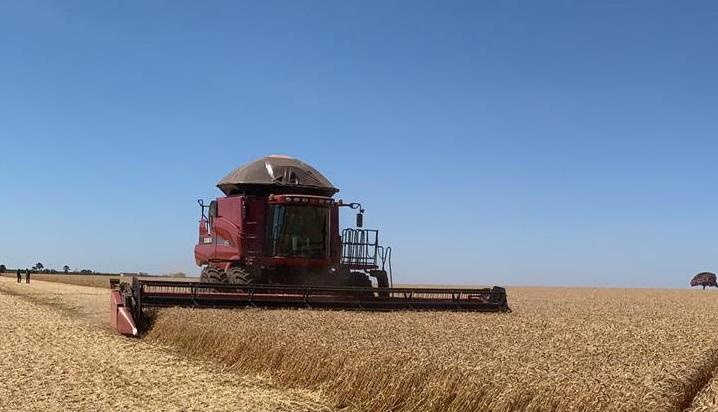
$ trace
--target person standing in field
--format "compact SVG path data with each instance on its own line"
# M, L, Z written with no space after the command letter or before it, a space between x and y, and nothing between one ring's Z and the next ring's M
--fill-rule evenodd
M19 269L18 268L16 272L17 278L17 283L21 283L21 270Z
M29 284L30 282L30 276L31 274L29 269L26 269L26 284Z

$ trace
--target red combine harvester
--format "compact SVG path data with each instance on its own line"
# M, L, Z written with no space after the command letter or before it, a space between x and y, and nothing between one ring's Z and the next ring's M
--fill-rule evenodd
M362 227L363 211L358 203L346 204L331 198L338 190L314 168L296 159L282 156L270 156L250 163L235 170L217 184L226 196L214 200L207 205L199 201L202 212L199 228L199 243L195 248L196 263L203 268L200 281L223 284L267 284L372 287L371 277L375 277L378 287L390 287L388 268L391 250L378 244L378 230L345 229L340 238L339 227L339 208L344 207L358 209L357 226Z
M300 160L284 156L268 156L238 168L221 180L217 185L226 195L206 204L200 199L199 243L195 246L195 263L203 267L199 283L133 279L131 284L112 281L112 325L123 334L136 335L144 324L143 309L150 307L177 306L212 307L280 307L376 310L437 310L508 311L506 292L500 287L473 289L427 288L394 288L391 271L391 248L380 245L378 230L362 228L364 210L359 203L345 203L332 197L339 191L318 171ZM339 229L339 211L342 206L358 210L355 228Z

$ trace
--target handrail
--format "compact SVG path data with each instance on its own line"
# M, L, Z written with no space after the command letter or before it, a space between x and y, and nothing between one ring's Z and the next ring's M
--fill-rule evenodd
M378 251L380 247L379 242L378 230L372 229L362 229L344 228L341 235L342 244L341 262L350 265L361 265L378 267L377 263Z
M382 246L378 246L378 251L381 261L381 270L385 271L388 275L389 281L389 286L393 288L393 278L391 260L391 256L392 248L389 246L386 247ZM388 264L388 270L385 268Z

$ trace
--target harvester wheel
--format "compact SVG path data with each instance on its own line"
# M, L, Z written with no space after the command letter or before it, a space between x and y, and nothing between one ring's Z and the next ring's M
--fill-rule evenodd
M228 270L227 277L229 284L246 285L252 284L256 281L252 273L246 269L241 267L234 267Z
M207 283L211 282L210 278L209 277L209 272L211 269L207 267L204 267L202 270L200 278L200 282L203 283Z
M389 288L390 286L387 272L383 270L373 270L369 273L377 279L377 287L381 289L382 288ZM389 297L389 293L384 291L384 292L380 291L378 296L385 297Z
M356 287L367 288L372 289L372 283L370 279L366 274L359 272L350 272L349 277L349 281L351 286ZM363 298L374 298L374 293L370 291L363 291L361 292L349 292L353 295Z
M350 280L350 285L356 287L372 288L372 282L366 274L359 272L352 272L349 274Z
M207 276L208 278L210 283L226 283L226 274L222 271L217 270L212 268L207 270Z

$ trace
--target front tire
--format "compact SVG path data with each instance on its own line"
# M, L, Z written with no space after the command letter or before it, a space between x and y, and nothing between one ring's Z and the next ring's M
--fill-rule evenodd
M244 268L240 267L234 267L229 269L227 276L228 283L232 284L241 285L250 285L255 283L255 278L253 274L248 270Z
M203 283L213 283L212 277L217 275L218 271L214 268L209 266L205 266L202 270L200 278L200 282Z
M351 272L349 276L349 281L351 286L355 287L372 288L372 282L366 274L359 272Z
M371 276L375 277L377 281L377 287L380 289L385 289L390 287L388 276L387 272L383 270L374 270L370 272ZM379 297L388 297L391 295L385 291L379 291Z
M202 271L200 278L200 282L205 283L226 283L226 276L224 272L212 267L205 267Z

